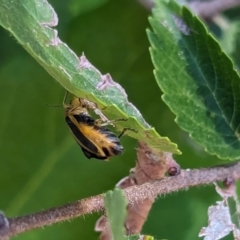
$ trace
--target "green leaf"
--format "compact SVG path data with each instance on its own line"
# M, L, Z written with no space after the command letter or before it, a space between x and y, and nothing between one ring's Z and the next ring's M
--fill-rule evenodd
M124 225L127 214L127 201L122 190L118 188L117 188L113 191L109 191L105 194L104 198L105 208L113 239L118 240L127 239L123 236L125 235L125 230Z
M153 236L147 235L139 235L125 236L125 226L124 228L125 221L127 214L127 199L125 198L123 190L119 189L120 188L115 188L114 191L109 191L105 194L104 199L104 201L106 212L112 235L112 239L117 240L124 240L122 239L129 240L154 240Z
M57 30L50 28L57 25L58 21L58 17L52 7L44 0L28 0L16 1L0 0L0 24L12 34L18 41L48 72L52 76L65 88L74 95L85 98L96 103L101 110L111 119L118 118L127 118L128 122L118 122L117 127L120 131L125 127L131 127L139 132L127 131L126 134L134 138L143 140L151 147L160 151L165 151L180 154L176 144L172 143L167 137L161 137L144 119L135 106L128 101L127 96L123 88L118 84L114 83L108 75L103 75L93 66L89 63L87 59L83 56L79 59L75 53L64 43L59 39Z
M240 91L240 80L238 74L233 68L233 63L229 58L221 49L218 43L208 32L204 24L185 7L181 8L172 1L157 1L156 8L153 12L153 17L149 19L154 32L148 30L148 35L151 45L151 54L155 69L155 75L157 82L164 94L162 98L165 102L176 115L176 121L182 129L188 132L195 141L204 146L206 151L216 155L220 158L233 160L240 157L240 99L239 95Z

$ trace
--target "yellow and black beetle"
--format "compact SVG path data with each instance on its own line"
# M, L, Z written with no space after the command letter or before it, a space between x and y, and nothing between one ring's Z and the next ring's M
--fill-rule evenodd
M63 105L65 109L65 119L68 126L78 144L81 148L84 154L88 159L95 158L101 160L106 160L113 156L120 155L123 153L124 149L120 142L119 138L123 135L126 130L134 130L130 128L124 128L120 135L118 137L107 128L105 126L117 121L123 121L127 119L117 119L117 120L105 123L101 123L101 120L95 120L90 116L88 112L87 107L84 103L83 99L75 97L69 104L65 104L67 93L64 98Z

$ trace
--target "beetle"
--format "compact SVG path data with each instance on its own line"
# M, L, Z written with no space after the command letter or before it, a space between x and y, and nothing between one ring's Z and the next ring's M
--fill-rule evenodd
M76 141L81 148L84 154L88 159L95 158L101 160L107 160L111 157L122 154L124 150L123 146L120 143L120 137L128 130L134 130L130 128L124 128L120 135L116 136L112 131L105 127L105 126L117 121L125 121L128 119L118 119L104 123L99 119L95 120L89 115L87 107L82 98L74 97L70 104L65 104L68 92L67 92L64 98L63 105L65 109L65 120L68 126Z

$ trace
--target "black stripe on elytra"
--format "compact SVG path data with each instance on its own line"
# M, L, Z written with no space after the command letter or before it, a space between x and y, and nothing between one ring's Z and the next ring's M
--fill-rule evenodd
M110 147L111 151L113 154L114 155L121 155L122 154L124 150L123 146L119 144L119 145L112 146Z
M107 156L121 155L123 153L124 149L122 145L120 143L120 139L110 130L108 128L94 125L94 130L98 131L100 133L106 137L112 144L108 148L102 147L102 150L106 155Z
M113 143L117 144L119 143L120 145L120 141L119 139L112 131L105 127L99 127L95 125L94 128L94 129L98 131L111 141Z
M98 160L103 160L107 159L107 156L99 156L88 151L81 146L80 146L84 154L88 159L93 158L100 159Z
M102 149L106 156L109 156L107 157L111 156L111 155L106 147L102 147Z
M113 146L108 147L110 148L102 147L102 151L104 152L106 156L110 157L111 156L119 155L123 153L124 149L121 145L117 145Z
M120 143L120 139L112 132L107 128L106 127L102 127L94 126L94 129L98 131L106 137L112 143L109 147L108 149L102 148L103 152L108 156L121 155L123 153L124 149L122 145Z
M86 123L90 126L94 126L95 120L90 116L83 113L81 113L77 115L73 115L73 117L78 121L76 122Z
M66 116L65 119L68 125L72 132L78 140L78 141L82 143L83 146L86 146L86 148L93 152L96 152L97 154L98 150L97 147L82 134L81 131L79 131L78 127L74 124L68 116Z

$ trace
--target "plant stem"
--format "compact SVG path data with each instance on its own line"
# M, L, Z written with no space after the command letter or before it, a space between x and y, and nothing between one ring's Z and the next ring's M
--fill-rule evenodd
M149 198L154 198L160 195L164 195L184 189L195 186L211 184L217 181L224 181L227 177L231 177L236 180L240 178L240 161L234 163L208 168L204 169L182 170L179 175L172 177L168 177L141 185L132 186L124 189L125 194L130 204L137 203ZM9 237L28 231L32 229L51 225L55 223L64 221L95 212L100 211L104 209L103 199L103 195L97 195L58 207L36 213L14 218L5 218L4 215L0 214L0 239L2 240L9 239Z

